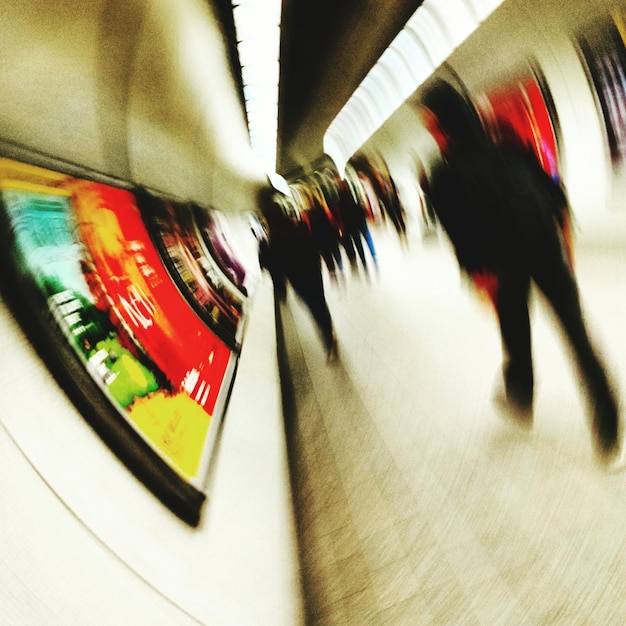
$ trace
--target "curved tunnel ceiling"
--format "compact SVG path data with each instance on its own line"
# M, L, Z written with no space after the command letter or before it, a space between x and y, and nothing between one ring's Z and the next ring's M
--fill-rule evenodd
M414 22L418 13L424 18L414 24L424 32L417 33L417 45L425 46L424 50L418 50L418 56L430 56L442 46L447 56L458 43L458 30L467 27L462 14L471 16L467 22L481 21L503 0L458 0L449 4L432 0L429 5L421 0L282 0L280 7L280 33L276 172L288 179L293 178L325 155L324 136L332 123L386 52L389 60L391 46L410 20ZM214 12L221 24L227 46L230 68L245 112L244 87L238 53L238 39L233 10L240 5L253 4L242 0L205 0L213 6ZM386 87L372 78L370 87L384 91ZM412 67L400 67L397 71L414 71ZM379 94L373 93L369 99L376 103ZM454 40L452 46L447 46L447 39ZM423 4L424 10L415 13Z
M323 156L323 135L334 118L376 62L423 0L295 0L283 0L282 9L278 119L278 142L277 171L286 176Z
M1 0L7 36L3 46L2 78L12 96L0 109L4 139L101 172L228 210L252 209L253 187L263 180L264 171L252 157L245 127L242 80L233 15L233 0L134 0L127 8L121 0L102 0L86 5L78 0L68 0L49 13L35 0L19 3ZM421 0L282 0L276 172L288 178L322 158L324 135L339 112L421 4ZM216 37L214 17L220 22L222 38ZM492 0L465 0L475 5ZM227 56L221 48L226 41Z

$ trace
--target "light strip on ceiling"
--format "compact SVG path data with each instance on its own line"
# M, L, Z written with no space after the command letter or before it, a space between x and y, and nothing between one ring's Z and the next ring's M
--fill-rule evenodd
M273 175L276 168L279 63L281 0L236 0L233 4L233 12L239 57L242 70L242 80L251 146L259 158L267 174Z
M398 108L500 4L504 0L425 0L413 15L332 122L324 136L324 149L341 171L348 160L367 140Z

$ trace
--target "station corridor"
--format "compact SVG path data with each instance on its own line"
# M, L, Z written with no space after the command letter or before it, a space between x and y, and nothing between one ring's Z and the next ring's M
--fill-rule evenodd
M444 237L423 238L415 223L405 247L385 225L374 230L379 272L348 276L342 284L327 283L327 294L339 339L339 361L329 364L308 313L290 292L286 303L275 308L270 278L262 273L257 278L241 360L221 434L201 526L191 530L168 512L114 457L65 398L3 306L2 425L2 548L7 566L1 569L3 623L23 624L279 625L550 624L623 624L625 617L626 473L608 473L595 463L583 404L567 354L540 298L533 298L533 347L538 385L534 429L524 432L498 415L491 401L500 365L499 337L493 313L463 282ZM626 267L625 247L582 237L576 254L581 293L589 322L617 383L626 391L626 301L623 284Z
M330 287L328 292L340 342L340 362L327 366L309 320L294 301L282 314L292 401L287 420L308 624L390 624L621 624L626 617L623 586L626 575L626 474L608 474L595 463L583 403L567 353L543 303L535 296L533 308L533 342L537 387L534 429L526 431L500 417L491 402L501 361L498 328L493 312L461 283L457 265L444 240L411 241L408 251L400 248L391 232L376 232L381 271L371 280L351 280L345 290ZM623 283L626 261L624 250L594 244L578 246L577 262L581 293L589 322L617 381L624 388L626 344L623 322L626 306Z

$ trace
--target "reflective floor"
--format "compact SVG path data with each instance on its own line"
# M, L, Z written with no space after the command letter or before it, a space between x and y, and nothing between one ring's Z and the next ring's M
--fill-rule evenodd
M344 288L329 284L328 295L340 342L340 362L328 366L309 317L294 297L281 309L291 386L288 438L294 478L294 496L302 557L307 625L518 624L622 624L626 619L626 474L608 474L595 463L582 399L567 353L540 297L533 298L533 343L537 385L535 425L529 433L501 418L491 402L500 369L500 338L492 311L463 285L445 239L412 237L408 250L403 250L391 232L376 231L380 271L369 279L351 277ZM577 258L580 287L589 325L602 348L613 375L626 394L626 255L623 250L580 245Z

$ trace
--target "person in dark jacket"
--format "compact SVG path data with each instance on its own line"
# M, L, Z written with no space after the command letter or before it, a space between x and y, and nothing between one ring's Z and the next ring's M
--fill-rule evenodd
M533 395L534 385L528 300L531 281L542 291L557 317L574 354L590 409L593 439L598 457L605 461L615 458L619 451L620 426L618 400L590 337L584 319L576 279L563 234L569 212L565 192L543 169L532 151L516 144L496 145L488 140L471 103L448 83L441 82L425 93L422 103L426 109L425 118L441 149L442 158L433 168L429 176L430 196L437 218L452 243L461 268L476 281L490 286L490 295L498 317L503 349L504 397L499 399L503 408L527 425L532 424Z
M353 271L358 271L358 261L360 260L363 269L367 271L367 263L363 241L365 241L375 266L377 266L377 259L375 246L368 226L366 210L361 203L355 196L346 180L340 180L339 184L341 221L343 225L342 242L345 251Z
M337 281L343 270L343 262L340 249L340 236L338 231L331 221L330 213L325 206L323 197L320 198L321 192L312 188L310 204L304 212L304 218L307 223L317 249L326 266L330 276L333 281Z
M261 189L259 196L259 207L267 225L268 234L265 242L261 241L262 248L259 253L261 266L268 270L274 282L276 295L282 301L286 296L286 280L292 286L295 292L308 308L320 332L326 350L328 361L337 359L337 340L330 312L325 295L321 266L321 258L310 232L305 222L288 217L277 200L279 192L270 187Z

